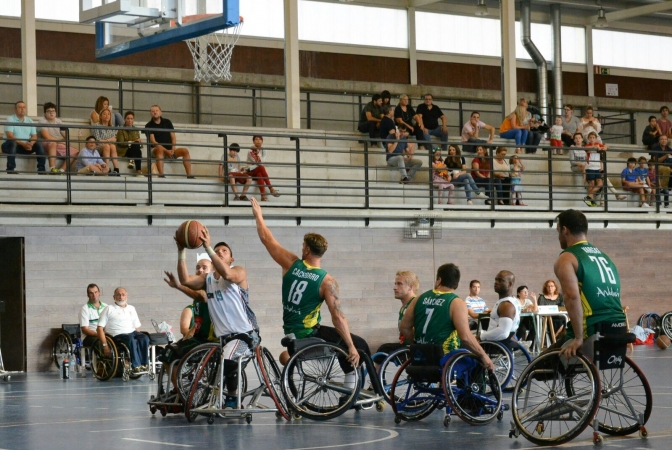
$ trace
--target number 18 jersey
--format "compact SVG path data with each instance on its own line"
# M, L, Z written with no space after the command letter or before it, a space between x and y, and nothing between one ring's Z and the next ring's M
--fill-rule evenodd
M283 320L283 327L285 334L294 334L298 340L311 335L315 326L320 323L321 319L320 311L323 300L320 295L320 287L327 272L318 267L313 267L301 260L296 260L283 277L282 288Z

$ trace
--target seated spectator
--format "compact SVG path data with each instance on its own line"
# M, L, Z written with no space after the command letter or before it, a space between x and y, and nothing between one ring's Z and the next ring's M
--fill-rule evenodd
M236 143L232 143L229 147L229 151L226 160L223 156L222 162L219 166L219 177L222 178L222 181L227 182L223 179L224 175L223 166L225 162L228 164L228 181L234 194L234 200L240 200L244 201L248 200L246 193L250 187L252 178L247 173L247 167L241 165L239 154L240 150L240 146ZM238 195L236 184L240 184L243 185L242 195Z
M562 123L563 127L562 140L566 147L572 146L574 143L574 136L577 131L581 133L581 124L579 119L573 115L574 108L571 104L564 105L564 114Z
M529 125L524 125L524 121L527 115L527 109L523 106L518 106L514 111L505 118L500 126L500 137L506 139L514 139L516 146L516 153L522 153L522 146L526 144L529 131Z
M586 179L585 175L585 171L587 164L587 154L584 148L584 144L583 137L580 132L576 132L574 136L574 145L570 148L569 152L570 170L575 173L581 173L583 177L583 182L585 185Z
M629 191L639 195L640 199L640 207L650 207L646 200L647 195L644 189L646 185L641 179L638 171L637 170L637 160L631 156L627 161L627 165L621 173L621 179L623 190Z
M472 206L471 196L473 190L477 197L484 199L488 197L484 193L480 192L471 174L468 173L465 158L461 156L460 148L456 145L450 145L448 149L448 154L444 161L446 167L450 170L453 184L459 185L463 185L465 190L465 194L467 198L467 204Z
M358 131L362 133L368 133L371 139L375 139L379 135L378 128L379 130L381 120L383 116L382 109L382 105L383 101L380 94L374 94L371 101L365 105L360 114L360 119L358 127ZM371 142L370 145L376 145L376 142Z
M478 327L478 321L479 314L486 314L490 313L490 309L488 308L484 299L480 297L481 284L479 280L472 280L469 287L470 291L468 296L464 299L466 304L469 317L469 325L471 330L476 330ZM487 329L489 319L482 319L482 328Z
M490 205L492 204L493 193L491 190L491 180L496 190L501 191L502 187L501 180L500 178L492 177L491 162L490 158L487 154L485 148L482 146L477 146L477 156L472 161L472 170L471 175L476 183L486 195L491 198L485 200L485 204Z
M432 135L441 139L441 149L445 151L447 148L448 135L447 120L446 116L438 106L433 104L433 97L431 93L424 96L424 103L416 108L416 119L420 128L423 133L423 140L430 141ZM428 143L423 145L424 149L429 149L432 145ZM443 124L438 124L439 118Z
M642 143L650 150L658 141L659 137L662 133L657 120L655 116L650 116L648 120L650 124L645 127L642 137Z
M442 204L442 195L444 190L448 190L448 196L446 204L453 204L452 199L454 185L450 182L452 178L448 171L446 166L442 159L440 150L436 150L433 155L432 168L432 173L433 185L437 192L438 204Z
M597 142L597 132L590 132L588 136L589 142L584 147L587 153L587 163L585 171L586 175L586 182L588 185L588 195L582 200L589 206L595 207L599 205L594 200L594 195L600 191L603 185L603 164L601 160L601 155L599 150L606 149L607 147Z
M668 139L672 137L672 122L668 118L669 112L669 108L666 106L661 106L660 111L661 117L656 121L659 127L662 135L668 136Z
M536 108L530 108L528 101L522 97L519 101L518 105L525 108L526 113L522 122L522 125L527 126L528 133L527 138L524 144L529 147L525 148L525 154L532 154L536 153L538 145L539 145L544 134L541 130L545 127L547 128L541 119L539 119L537 115L532 113L530 109L536 110Z
M100 313L108 305L100 301L100 290L98 286L92 283L87 286L87 291L88 302L81 308L79 316L79 321L82 333L85 336L82 342L83 346L88 347L92 346L97 336L97 330Z
M6 125L4 128L5 136L5 140L1 146L3 154L12 155L7 157L7 174L16 174L15 167L16 169L15 155L18 153L24 155L37 155L37 169L38 173L42 174L46 173L45 166L45 150L38 138L36 128L32 125L28 126L18 125ZM26 104L22 101L15 102L15 113L7 118L5 122L20 124L34 124L33 120L26 115L27 109Z
M552 306L565 307L563 296L554 280L548 280L543 284L542 293L538 295L537 302L538 306ZM563 331L565 322L561 317L552 317L553 327L555 331L555 335L556 339Z
M249 176L256 180L261 196L260 201L266 201L269 199L265 194L264 184L269 188L271 194L275 197L279 197L280 193L278 190L272 187L265 167L261 164L265 158L267 151L262 147L263 141L263 137L259 135L255 135L253 138L253 145L247 155L247 162L251 164L248 169L247 172Z
M391 105L386 105L382 107L383 116L380 123L379 130L380 134L379 137L384 140L388 138L389 135L394 133L396 126L394 120L394 109Z
M648 161L646 157L642 156L637 159L638 166L636 170L640 180L644 186L643 189L647 195L647 199L646 203L652 206L654 198L653 188L654 184L649 183L650 179L648 165Z
M530 293L525 285L517 287L517 299L519 303L521 312L526 313L538 313L537 297L534 292ZM535 318L527 316L525 317L521 317L516 336L519 341L530 340L528 334L529 330L535 329Z
M78 173L87 174L107 174L109 171L109 167L101 158L97 148L96 138L93 136L88 136L86 139L85 148L80 151L77 159L75 168Z
M63 173L65 169L56 167L56 157L63 160L66 156L65 131L61 131L59 125L63 123L57 116L56 104L50 102L46 102L43 107L44 111L44 116L38 122L39 124L52 125L56 126L44 126L38 129L44 147L49 159L50 173L55 174ZM76 158L78 151L75 147L70 146L70 166L72 171L75 168Z
M409 133L405 124L398 125L398 131L394 130L394 135L390 134L387 138L395 140L387 143L387 153L386 155L387 165L391 167L398 167L401 175L401 179L400 183L406 184L411 182L416 172L422 165L422 161L413 157L416 143L407 141ZM411 168L407 173L407 167Z
M498 202L500 205L509 204L511 180L510 174L511 170L509 162L506 158L507 150L505 147L498 147L493 160L493 169L492 176L500 181L499 186L500 187L499 194L499 200Z
M111 120L112 126L117 126L115 127L123 126L124 121L123 120L120 113L113 112L112 106L109 105L109 98L100 95L96 101L94 109L90 115L90 125L93 126L97 125L100 121L100 112L105 109L110 111L111 115Z
M552 126L550 130L550 144L553 148L553 154L564 154L563 148L562 135L563 131L562 120L563 120L561 116L557 116L555 120L555 125Z
M110 157L112 160L114 168L111 174L119 177L119 172L116 145L116 130L112 128L111 119L111 112L107 109L105 109L100 112L100 121L97 125L99 126L92 131L98 144L101 154L105 163L109 166Z
M661 188L659 179L657 175L657 164L655 159L651 158L648 162L648 182L649 186L653 189L652 195L655 197L657 206L661 204L661 193L664 194L663 197L664 203L663 207L667 208L669 205L669 191L663 190Z
M592 106L587 106L585 110L585 115L581 118L580 122L581 126L581 132L584 137L584 140L588 141L588 137L591 132L595 133L597 137L596 142L602 143L599 133L603 130L600 122L598 118L594 117L594 111Z
M382 107L389 106L391 106L391 95L389 91L388 90L384 90L380 93L383 102L382 103Z
M165 177L164 170L164 158L171 159L183 158L183 164L188 178L195 178L192 174L189 149L183 148L178 148L173 124L170 120L162 117L162 109L157 105L153 105L150 109L150 113L152 118L145 126L145 128L153 131L147 131L152 150L152 154L156 160L156 166L159 173L159 177Z
M477 145L466 145L469 144L479 144L490 143L494 140L495 130L493 126L486 124L480 120L480 113L476 111L471 113L470 120L462 127L461 140L463 143L463 150L469 152L475 153ZM479 132L482 128L489 132L489 136L487 140L481 139L479 137Z
M142 154L141 147L142 147L139 128L135 130L118 130L116 136L116 140L117 156L122 157L135 158L128 161L128 169L136 171L136 176L142 177ZM124 118L124 127L129 128L134 128L134 111L126 111Z
M98 339L100 340L106 356L110 358L111 352L105 334L112 336L115 340L124 344L128 347L130 354L132 371L135 373L148 371L148 359L149 337L140 331L141 323L134 307L128 304L128 298L126 290L122 287L118 287L114 292L114 297L115 303L107 306L102 311L99 318L97 330Z
M668 142L668 138L666 134L661 134L657 143L653 145L650 151L651 158L654 162L656 169L656 173L658 184L664 197L664 207L668 207L670 174L672 166L672 147L669 146Z
M417 114L413 107L409 104L409 97L406 95L401 95L399 103L394 110L394 118L397 125L404 123L406 125L411 135L415 136L416 140L420 141L424 139L424 134L417 122Z

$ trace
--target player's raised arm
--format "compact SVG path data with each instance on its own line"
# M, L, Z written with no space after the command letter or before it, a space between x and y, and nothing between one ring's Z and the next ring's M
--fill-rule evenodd
M339 285L336 280L328 274L324 280L320 288L321 293L326 303L331 315L334 327L342 338L348 349L349 354L347 359L353 367L359 366L359 355L358 351L355 347L351 337L348 323L343 313L341 306Z
M184 286L193 290L201 290L205 288L205 276L194 275L190 275L186 263L186 250L184 246L180 244L179 240L177 238L177 231L174 237L178 252L178 258L177 269L179 282ZM169 285L171 284L167 281L166 281Z
M283 275L287 272L295 261L299 259L299 257L281 246L274 237L269 229L266 225L262 214L261 207L255 198L251 198L250 202L252 206L253 214L255 218L258 234L262 243L276 263L277 263L283 268Z
M164 278L164 281L171 287L183 293L194 300L204 300L201 294L202 291L196 291L185 286L180 283L175 277L173 273L167 271L163 271L167 278Z
M224 243L217 244L214 250L211 246L211 241L209 231L205 226L201 231L201 239L204 247L211 259L215 271L221 275L226 280L239 285L244 288L247 288L247 276L245 268L240 266L230 267L234 260L230 248Z

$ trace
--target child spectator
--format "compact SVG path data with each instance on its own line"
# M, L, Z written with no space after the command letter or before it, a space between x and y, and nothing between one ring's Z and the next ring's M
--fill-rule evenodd
M635 169L639 177L639 181L643 184L643 189L647 195L647 199L646 203L650 205L652 204L653 196L651 185L649 183L649 171L647 166L648 162L647 158L642 156L637 159L638 167Z
M264 185L268 186L271 193L275 198L280 196L280 192L272 187L267 173L265 167L261 164L266 156L266 150L262 148L263 141L263 137L259 135L255 135L253 138L253 145L247 155L247 162L252 164L248 169L248 174L256 180L261 196L260 201L266 201L269 199L265 194L265 190Z
M80 151L76 163L76 169L78 173L100 174L101 173L106 174L109 172L109 168L102 159L97 149L97 144L95 136L87 136L86 141L85 148Z
M510 164L511 170L510 174L511 182L511 204L521 206L528 206L523 203L522 196L523 187L522 184L522 173L525 169L524 165L520 159L517 155L513 155L510 159Z
M433 169L433 184L437 191L438 204L442 204L442 197L444 189L448 189L448 196L446 204L453 204L451 198L454 190L454 186L451 182L450 184L451 178L446 165L443 161L440 150L434 151L432 165Z
M658 143L658 139L661 134L661 130L657 122L657 118L654 116L650 116L648 120L649 124L645 129L642 136L642 143L650 150L654 144Z
M606 150L607 147L597 142L597 133L593 131L588 134L588 142L585 146L587 154L587 163L585 171L585 179L588 184L588 195L583 200L588 206L595 207L599 205L594 200L594 195L603 187L602 173L603 167L600 155L600 150Z
M565 153L562 149L563 144L562 139L562 133L563 129L562 122L562 117L560 116L555 118L555 124L551 127L550 132L550 143L553 148L553 154L559 154L561 155Z
M228 157L222 157L222 162L219 166L219 177L224 181L223 165L226 161L228 165L228 179L231 189L234 194L234 200L240 200L245 201L249 199L245 195L249 188L251 183L251 177L247 173L247 167L241 166L239 155L240 147L238 143L233 143L229 146ZM239 196L236 187L236 183L243 185L242 195Z
M640 207L650 207L646 202L646 196L644 188L644 184L641 180L639 173L636 167L638 161L632 157L627 160L627 167L621 172L621 179L624 190L633 192L640 196Z

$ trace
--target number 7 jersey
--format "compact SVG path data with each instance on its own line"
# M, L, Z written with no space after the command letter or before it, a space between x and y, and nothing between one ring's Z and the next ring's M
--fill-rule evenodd
M578 262L577 275L583 313L583 321L584 339L595 334L595 324L601 322L625 322L625 315L622 309L620 294L621 290L620 279L616 266L608 256L586 241L581 241L563 250L575 256ZM571 338L575 336L571 326L567 329L567 337Z
M311 266L299 259L295 261L283 277L282 288L283 320L283 327L285 334L293 334L299 339L309 336L313 333L313 327L320 323L321 319L320 311L323 299L320 295L320 288L327 272L321 268Z

